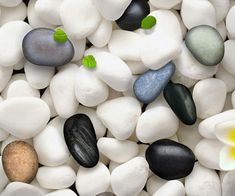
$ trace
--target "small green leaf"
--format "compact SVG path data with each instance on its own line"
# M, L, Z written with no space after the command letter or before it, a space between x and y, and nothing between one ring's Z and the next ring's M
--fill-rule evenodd
M94 57L95 56L89 55L87 56L85 56L82 60L82 64L88 68L95 68L96 66L96 61Z
M68 38L66 33L61 29L56 29L54 33L54 39L56 42L63 43L67 42Z
M152 16L148 16L144 18L141 23L141 28L144 29L151 29L154 25L155 27L155 25L157 22L156 18Z

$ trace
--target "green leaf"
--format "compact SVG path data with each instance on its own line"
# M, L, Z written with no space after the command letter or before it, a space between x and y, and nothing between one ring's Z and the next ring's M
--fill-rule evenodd
M63 43L67 42L68 38L66 33L61 29L56 29L54 33L54 39L56 42Z
M96 66L96 61L94 57L95 56L89 55L87 56L85 56L82 60L82 64L88 68L95 68Z
M157 21L155 17L151 16L148 16L144 18L141 23L141 28L144 29L150 29L154 26L156 25Z

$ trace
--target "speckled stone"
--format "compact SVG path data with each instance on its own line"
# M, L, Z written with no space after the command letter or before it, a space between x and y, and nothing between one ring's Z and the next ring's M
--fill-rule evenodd
M214 28L210 26L206 25L200 25L190 29L186 35L185 40L185 44L192 54L201 64L209 66L213 66L219 64L222 60L224 56L224 44L223 39L218 31Z
M156 99L160 94L163 90L171 78L175 71L175 67L174 63L170 62L163 67L157 70L149 70L138 77L134 84L133 88L136 98L140 101L146 104L150 103Z
M24 37L22 46L24 55L27 60L34 64L42 66L50 66L52 67L64 65L70 62L72 59L74 55L74 48L70 40L64 43L59 43L54 40L54 30L45 28L36 28L31 31Z
M88 168L94 167L98 162L99 160L99 152L98 150L96 136L94 128L92 123L90 119L87 115L83 114L76 114L67 119L64 125L64 135L66 143L70 152L76 161L82 166Z
M192 95L189 89L185 86L181 84L179 84L169 83L164 90L164 96L167 102L170 106L171 108L177 116L184 124L191 125L195 123L197 119L196 108Z
M146 152L145 156L151 170L152 171L157 175L162 178L168 180L172 180L181 178L185 177L191 173L194 166L195 160L195 156L191 149L190 149L186 146L180 143L167 139L160 139L162 140L158 140L150 145L146 151Z

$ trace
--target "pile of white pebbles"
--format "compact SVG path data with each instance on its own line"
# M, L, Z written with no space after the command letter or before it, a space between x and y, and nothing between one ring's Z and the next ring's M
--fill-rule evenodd
M150 14L157 19L157 24L150 30L139 29L130 31L120 29L114 21L121 17L132 0L29 0L28 4L21 0L0 0L0 138L0 160L5 147L13 141L25 141L34 147L40 164L36 176L30 184L22 182L11 182L6 175L1 160L0 164L0 196L83 196L108 195L129 196L235 196L235 190L235 112L235 0L149 0ZM162 94L153 102L146 106L137 99L133 91L133 84L137 77L149 69L158 70L171 61L175 64L176 69L171 81L182 84L191 90L197 111L197 122L191 126L182 124L165 100ZM60 67L36 66L25 59L22 50L22 40L29 31L39 27L54 29L59 27L65 31L74 47L74 57L70 63ZM145 158L145 151L151 143L164 138L168 138L188 146L194 153L197 160L191 173L183 179L165 180L152 173ZM95 130L100 157L98 164L92 168L86 168L79 165L70 154L63 135L63 127L66 119L78 113L86 114L91 120ZM217 29L224 41L225 51L223 60L217 66L205 66L195 59L186 46L184 40L187 31L199 25L208 25ZM96 56L97 67L89 70L83 66L81 60L86 55Z

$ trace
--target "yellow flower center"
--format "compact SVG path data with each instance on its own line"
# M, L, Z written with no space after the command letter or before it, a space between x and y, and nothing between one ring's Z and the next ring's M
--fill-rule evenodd
M228 137L231 142L235 143L235 128L234 128L232 129L231 129L228 135Z
M230 155L232 159L235 159L235 147L231 147L230 150Z

